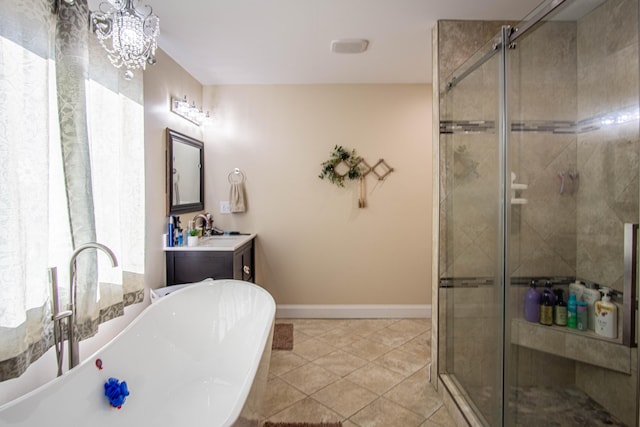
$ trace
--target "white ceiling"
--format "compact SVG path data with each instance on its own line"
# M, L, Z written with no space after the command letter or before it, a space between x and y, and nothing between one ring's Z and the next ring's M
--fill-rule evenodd
M520 20L542 0L182 0L140 0L140 5L149 4L160 19L161 34L158 45L202 84L299 84L322 83L431 83L431 30L438 19L503 19ZM349 55L330 53L330 41L339 38L364 38L370 41L369 48L365 53Z

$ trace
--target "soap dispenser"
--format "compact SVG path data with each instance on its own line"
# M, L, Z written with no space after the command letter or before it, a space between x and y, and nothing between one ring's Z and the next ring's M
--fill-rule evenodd
M595 333L607 338L617 338L617 308L615 304L611 302L611 298L610 289L604 287L602 288L603 295L602 300L595 303Z

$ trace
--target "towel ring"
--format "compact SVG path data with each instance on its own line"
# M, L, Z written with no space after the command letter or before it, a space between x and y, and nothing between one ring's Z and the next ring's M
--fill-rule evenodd
M230 184L237 184L244 183L246 178L244 174L239 168L235 168L234 171L230 172L228 176L228 180Z

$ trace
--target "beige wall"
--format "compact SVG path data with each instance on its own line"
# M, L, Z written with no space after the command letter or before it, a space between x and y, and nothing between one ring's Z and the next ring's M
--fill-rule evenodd
M148 67L144 74L145 145L146 189L146 253L145 280L146 286L153 289L164 286L166 282L164 254L162 250L162 236L166 231L167 220L165 186L165 133L167 127L197 139L203 140L203 129L170 112L170 100L172 96L182 98L186 94L189 101L194 100L200 106L202 99L202 85L189 74L162 50L157 51L157 62L153 67Z
M278 304L430 304L431 243L431 87L426 85L264 85L260 86L213 86L204 88L204 105L215 113L216 120L205 129L206 161L206 208L213 213L216 225L222 228L258 233L257 254L257 281L272 293ZM336 144L355 150L371 164L383 157L395 170L384 182L367 177L368 208L358 209L358 184L350 183L342 189L318 178L321 163L329 158L330 152ZM220 215L218 202L228 199L229 187L227 176L236 166L246 173L247 214Z
M205 209L214 215L215 225L224 229L258 233L256 256L257 282L272 293L278 304L430 304L431 242L431 89L429 85L320 85L202 86L167 55L160 51L157 64L145 72L145 130L147 170L147 284L153 289L165 283L164 258L160 245L166 222L165 201L164 132L167 127L205 141ZM371 164L383 157L395 170L383 183L370 176L367 180L368 208L357 209L358 185L352 182L342 189L318 178L321 163L329 158L331 149L337 144L354 149ZM227 176L236 166L246 174L247 214L219 214L219 201L228 199L229 187ZM215 120L200 128L169 112L169 97L185 95L199 103L215 115Z

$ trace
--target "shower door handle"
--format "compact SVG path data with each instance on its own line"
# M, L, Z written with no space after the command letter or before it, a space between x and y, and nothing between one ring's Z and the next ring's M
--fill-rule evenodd
M623 287L623 326L622 324L623 345L630 347L637 347L635 330L636 326L637 296L637 248L638 224L628 223L624 223L624 264Z

